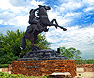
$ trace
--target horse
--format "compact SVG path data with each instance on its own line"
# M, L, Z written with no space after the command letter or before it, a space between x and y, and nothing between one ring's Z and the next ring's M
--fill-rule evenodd
M51 7L50 6L46 6L38 5L39 6L39 10L38 15L39 16L41 25L46 26L46 27L49 26L55 26L57 28L58 27L62 29L64 30L62 31L67 31L67 29L63 27L59 26L56 20L57 19L52 19L54 20L50 21L47 14L47 10L51 10ZM52 23L55 22L55 24Z
M50 6L46 6L38 5L39 6L38 10L38 14L37 15L39 16L39 20L40 24L44 29L45 30L39 31L37 26L38 25L34 24L28 26L24 36L23 35L22 42L22 46L24 50L26 46L26 42L25 38L31 41L31 45L32 51L33 51L41 50L42 49L38 46L33 45L35 44L38 37L37 36L38 34L44 31L45 32L47 32L48 31L47 26L55 26L56 28L59 27L62 29L64 30L62 31L66 31L67 29L60 26L58 24L56 20L57 19L53 19L50 23L50 21L47 14L47 10L50 10L51 9ZM55 24L52 23L55 22ZM33 30L28 30L31 29Z

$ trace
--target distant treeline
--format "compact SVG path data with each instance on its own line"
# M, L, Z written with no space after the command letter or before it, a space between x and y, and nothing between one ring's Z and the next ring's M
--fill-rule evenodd
M82 60L83 59L79 60L76 60L76 63L79 64L94 64L94 59Z

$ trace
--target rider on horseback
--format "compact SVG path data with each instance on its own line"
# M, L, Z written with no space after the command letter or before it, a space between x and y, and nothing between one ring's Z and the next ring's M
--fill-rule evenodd
M67 29L63 27L59 26L56 20L57 19L53 19L51 22L48 17L47 10L50 10L51 9L50 6L45 6L39 5L39 8L35 9L31 9L29 13L30 13L29 20L29 24L31 25L28 26L24 36L23 35L22 42L22 46L24 50L26 46L26 42L25 38L26 38L31 41L31 43L32 51L39 50L40 50L40 47L33 45L35 44L37 39L38 39L37 35L42 32L45 31L43 32L47 32L48 31L47 26L55 26L57 28L58 27L62 29L64 30L62 31L66 31ZM37 16L35 16L35 12L38 11ZM54 21L55 23L56 24L53 23Z
M33 29L35 29L41 32L42 30L43 32L43 28L40 24L39 21L39 17L37 17L36 18L35 13L39 8L35 9L31 9L29 13L30 14L29 19L29 24L31 24L31 25L27 27L29 33L30 32L33 30L34 33L35 30ZM33 26L37 25L37 27L33 27L32 23L33 24L36 24Z
M30 14L29 19L29 24L32 24L29 26L27 28L28 32L34 31L33 32L33 34L35 30L42 32L42 31L46 32L50 29L47 29L47 26L44 26L44 25L40 23L40 19L39 14L38 12L36 17L35 14L35 12L38 11L39 13L39 9L41 7L43 6L39 5L39 6L40 7L36 9L31 9L29 13ZM35 25L31 25L33 24L35 24ZM36 25L37 27L34 26ZM50 8L49 9L50 11ZM37 16L38 16L38 17L37 18Z

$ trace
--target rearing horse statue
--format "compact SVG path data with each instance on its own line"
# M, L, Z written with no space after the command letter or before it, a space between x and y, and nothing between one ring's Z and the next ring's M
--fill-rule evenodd
M64 30L62 31L66 31L67 29L63 27L59 26L56 20L57 19L52 19L54 20L50 21L47 14L47 10L50 10L52 8L50 6L46 6L38 5L40 7L36 9L38 10L37 17L38 15L37 21L39 21L40 26L43 26L40 28L44 28L40 30L39 29L39 28L37 24L33 23L28 26L24 36L23 35L22 42L22 46L24 50L26 46L26 42L25 38L26 38L31 41L31 45L32 51L40 50L41 48L38 46L33 45L36 43L37 37L38 34L44 31L45 32L47 32L48 31L47 26L55 26L57 28L58 27L62 29ZM52 23L55 22L55 24ZM30 30L31 28L32 30L33 31Z

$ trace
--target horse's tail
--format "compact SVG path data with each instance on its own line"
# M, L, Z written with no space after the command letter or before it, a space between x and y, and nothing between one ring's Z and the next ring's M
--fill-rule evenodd
M25 49L26 45L25 35L24 37L23 35L22 41L22 45L23 51Z

